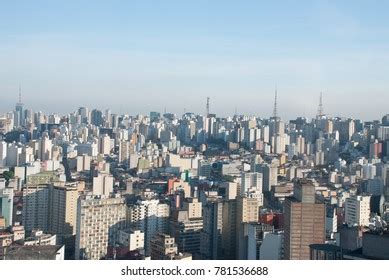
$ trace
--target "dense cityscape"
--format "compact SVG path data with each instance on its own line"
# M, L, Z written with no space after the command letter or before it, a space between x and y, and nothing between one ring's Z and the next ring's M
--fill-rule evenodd
M211 99L204 100L204 114L200 115L187 112L181 116L171 113L150 112L146 115L115 114L108 110L90 109L82 107L66 115L34 112L22 103L21 96L14 110L0 115L0 260L38 259L43 260L307 260L338 260L389 259L389 127L389 115L383 116L382 120L364 121L356 119L325 116L321 94L316 118L310 119L300 117L287 121L281 119L282 112L278 112L276 90L273 115L269 118L236 114L231 117L220 117L211 113Z

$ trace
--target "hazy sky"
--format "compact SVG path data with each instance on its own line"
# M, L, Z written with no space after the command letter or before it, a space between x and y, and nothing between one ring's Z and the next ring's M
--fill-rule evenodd
M377 119L389 111L389 0L316 1L206 0L73 1L13 1L0 0L0 112L12 110L17 100L19 83L22 85L23 101L28 107L47 112L71 112L81 105L103 109L110 108L115 112L144 113L154 110L181 113L185 110L204 114L207 95L211 98L211 111L223 115L233 114L236 106L239 112L268 116L272 113L275 83L278 85L280 115L288 119L302 114L311 117L316 115L320 91L324 92L325 112L333 115Z

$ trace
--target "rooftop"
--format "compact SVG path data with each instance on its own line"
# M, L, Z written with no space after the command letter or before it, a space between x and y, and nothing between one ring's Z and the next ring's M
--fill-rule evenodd
M58 252L63 246L59 246L55 245L56 246L13 246L8 248L5 254L5 260L55 260Z

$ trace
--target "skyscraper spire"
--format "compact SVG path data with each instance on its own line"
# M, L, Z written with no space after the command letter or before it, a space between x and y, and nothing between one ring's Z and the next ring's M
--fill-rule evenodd
M210 99L211 98L207 97L206 110L206 116L209 116L210 110Z
M273 117L276 118L278 117L278 103L277 105L278 100L277 85L275 87L275 97L274 104Z
M321 91L320 93L320 97L318 111L318 115L316 116L320 117L324 116L324 112L323 101L323 96Z

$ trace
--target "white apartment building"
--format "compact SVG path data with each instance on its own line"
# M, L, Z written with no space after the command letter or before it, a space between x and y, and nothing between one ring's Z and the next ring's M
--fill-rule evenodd
M157 199L151 199L147 200L140 200L134 205L129 206L128 212L128 217L131 228L143 231L145 236L144 238L146 255L150 254L150 243L151 241L157 233L167 233L168 227L168 223L170 212L169 205L162 203Z
M350 198L346 199L345 206L345 221L349 227L356 226L369 226L370 212L370 201L371 197L369 196L351 196Z
M76 259L98 260L106 256L108 247L114 245L117 238L118 232L126 227L126 215L127 209L124 198L117 197L113 198L107 198L96 196L90 196L78 199L77 227L76 242Z
M98 176L93 178L93 195L102 195L109 196L113 191L114 179L112 175L106 174L98 174Z
M118 234L118 238L117 243L122 244L120 245L128 246L129 250L129 251L142 250L144 249L144 232L143 232L139 230L134 230L131 229L127 230L120 230Z

